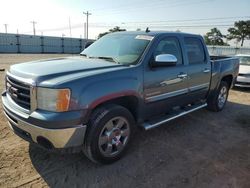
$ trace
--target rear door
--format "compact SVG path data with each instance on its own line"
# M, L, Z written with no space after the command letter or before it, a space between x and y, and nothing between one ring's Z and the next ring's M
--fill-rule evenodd
M211 72L211 63L209 57L207 57L203 42L201 38L197 37L184 37L184 43L187 57L188 65L188 79L189 97L193 97L193 101L198 100L206 98L207 93L209 89L210 84Z

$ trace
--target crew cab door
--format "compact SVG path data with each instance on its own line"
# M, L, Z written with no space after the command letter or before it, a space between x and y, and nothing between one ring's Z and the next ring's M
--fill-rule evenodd
M184 44L186 52L188 64L188 79L189 97L193 97L193 101L196 101L201 99L205 99L208 91L209 90L211 74L211 63L209 57L207 57L207 54L204 47L204 44L200 38L196 37L184 37Z
M152 54L151 61L145 66L144 77L144 94L145 108L144 110L147 116L159 115L159 114L167 111L174 106L180 105L185 102L185 97L188 92L187 73L187 68L184 64L182 52L180 44L178 38L173 36L167 36L160 38L154 47ZM169 54L174 55L177 59L177 64L173 66L164 66L154 67L150 66L155 57L160 54Z

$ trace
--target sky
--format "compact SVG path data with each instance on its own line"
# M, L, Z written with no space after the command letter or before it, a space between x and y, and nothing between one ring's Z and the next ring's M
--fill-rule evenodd
M87 16L82 13L88 11L92 14L89 17L89 38L96 39L99 33L107 31L111 28L118 26L127 30L134 30L138 29L145 30L147 26L152 30L161 30L174 31L179 30L184 32L200 34L203 35L214 27L219 28L223 34L227 34L227 29L233 26L234 22L240 20L250 20L250 0L159 0L104 0L106 1L96 0L0 0L0 32L5 33L5 24L7 24L7 33L33 34L33 27L31 21L35 21L36 34L40 35L74 37L80 37L84 38L84 25ZM245 45L250 46L250 42L248 40ZM231 45L237 45L236 43Z

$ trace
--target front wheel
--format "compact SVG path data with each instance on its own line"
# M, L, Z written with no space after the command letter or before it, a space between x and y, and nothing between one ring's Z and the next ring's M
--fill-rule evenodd
M134 129L135 122L133 117L129 111L125 108L121 106L115 105L108 105L100 108L95 111L92 116L89 123L84 146L84 151L87 157L93 161L99 163L103 163L105 164L114 162L119 159L123 156L127 148Z
M227 101L228 96L229 92L229 87L227 82L223 81L221 81L220 85L214 96L209 99L208 100L208 108L209 110L217 112L223 110L224 107Z

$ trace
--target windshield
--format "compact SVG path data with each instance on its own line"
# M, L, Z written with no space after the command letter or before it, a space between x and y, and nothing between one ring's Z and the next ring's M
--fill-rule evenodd
M249 65L250 67L250 57L240 57L240 64L243 65Z
M128 34L122 34L116 33L118 34L110 34L105 36L101 38L95 42L81 53L81 55L85 55L89 58L100 58L108 60L115 60L112 62L116 62L120 64L136 64L139 60L140 57L153 37L144 35Z

